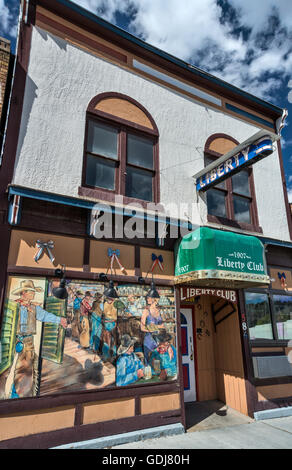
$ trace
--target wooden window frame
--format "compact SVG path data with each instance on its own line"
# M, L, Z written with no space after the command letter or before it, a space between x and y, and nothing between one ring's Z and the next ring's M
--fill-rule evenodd
M127 204L136 203L146 209L148 203L157 204L160 202L159 156L159 136L157 128L150 114L138 103L133 99L117 93L105 93L93 99L90 104L87 111L86 118L83 161L82 178L82 182L79 188L79 195L97 199L109 202L114 202L117 195L122 197L122 203ZM97 154L93 154L87 151L88 127L89 121L92 121L110 126L118 130L118 158L117 160ZM124 99L131 102L140 108L149 118L153 125L153 129L142 126L141 125L95 109L97 103L107 97L116 97ZM86 183L86 174L87 154L91 154L109 161L116 161L115 178L115 189L113 190L99 187L91 186ZM140 199L126 196L126 167L128 166L143 170L153 174L152 193L153 197L152 201L147 201ZM153 141L153 170L132 164L127 164L127 134L137 135Z
M232 187L232 181L231 177L225 179L226 189L214 187L218 191L226 192L226 212L227 218L213 215L208 213L207 218L208 222L214 223L227 226L241 229L246 231L250 231L259 233L263 233L262 229L259 225L255 191L254 180L252 168L248 167L243 170L248 172L248 177L250 192L250 196L245 196L234 191ZM250 213L251 223L241 222L235 219L233 199L234 196L239 196L250 200ZM214 161L223 155L219 153L211 150L207 147L203 157L211 159ZM223 135L230 140L230 137Z
M289 293L269 288L265 289L255 288L250 288L245 290L245 292L250 293L255 293L268 295L267 296L269 307L273 339L263 339L258 338L254 339L249 339L250 343L252 347L286 347L291 340L289 339L279 339L276 321L276 316L274 304L273 296L280 295L288 297L292 297L291 293Z

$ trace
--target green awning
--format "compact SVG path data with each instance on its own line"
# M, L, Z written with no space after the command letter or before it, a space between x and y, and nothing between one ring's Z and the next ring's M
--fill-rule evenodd
M188 283L200 285L241 288L262 285L266 286L270 284L270 279L267 273L264 246L258 238L241 234L212 229L207 227L200 227L195 231L183 237L177 250L175 272L175 284Z

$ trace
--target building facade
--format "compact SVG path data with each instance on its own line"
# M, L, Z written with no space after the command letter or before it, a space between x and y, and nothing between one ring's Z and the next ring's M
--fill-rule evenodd
M0 81L1 85L0 104L0 116L1 116L5 97L5 93L6 87L9 68L10 54L10 42L4 38L0 38Z
M23 2L14 79L0 171L1 263L0 280L1 336L0 393L0 447L46 447L163 425L185 422L184 403L218 398L246 416L288 404L292 395L290 356L292 284L291 223L278 131L283 110L226 83L159 50L65 0L33 0Z

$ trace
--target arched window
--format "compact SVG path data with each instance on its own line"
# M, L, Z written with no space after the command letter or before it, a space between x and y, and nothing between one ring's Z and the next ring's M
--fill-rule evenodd
M254 186L252 168L245 168L238 173L213 187L207 191L208 221L241 228L245 230L261 232L259 225L257 212ZM215 134L208 139L205 146L205 166L206 166L235 147L238 143L234 138L224 134Z
M104 93L92 99L87 109L82 186L79 191L80 194L96 197L108 201L113 201L116 194L122 195L124 203L128 203L137 200L144 203L148 201L155 203L159 202L159 173L158 150L158 129L153 119L146 109L136 101L129 97L118 93Z

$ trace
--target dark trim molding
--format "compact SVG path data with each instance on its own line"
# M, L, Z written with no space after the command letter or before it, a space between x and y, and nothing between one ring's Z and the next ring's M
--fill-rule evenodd
M258 400L256 388L253 383L254 376L252 362L251 350L249 338L248 334L243 334L242 323L247 321L245 307L244 295L243 290L238 290L238 308L239 324L241 344L243 362L245 383L247 405L248 415L253 418L253 414L255 410Z
M289 406L292 406L292 396L288 397L283 397L275 399L271 399L264 401L259 401L256 407L255 411L262 411L271 409L282 408Z
M1 332L2 314L4 303L6 286L7 272L7 268L9 248L10 245L11 229L8 223L0 220L0 238L1 242L0 247L0 322L1 320L0 327ZM7 216L7 212L2 212L3 217ZM1 216L1 210L0 213Z
M81 34L73 29L59 23L45 16L38 12L36 17L40 22L45 24L58 31L82 43L84 43L93 49L117 60L123 63L127 63L127 56L105 45L98 41L93 40L87 36Z
M5 139L2 164L0 168L0 208L1 206L1 199L5 198L5 202L7 205L7 197L5 193L8 185L12 180L18 142L23 105L25 88L30 54L32 31L33 26L30 24L25 24L21 18L20 24L18 48L16 56L16 60L15 75L13 84L6 136L6 141ZM35 5L30 2L29 11L29 17L34 18ZM23 7L26 8L26 2L24 2Z
M250 341L252 349L253 348L263 348L268 347L266 348L272 347L270 348L279 347L287 347L289 340L252 340ZM271 291L263 291L263 293L267 293L267 294Z
M283 159L280 140L277 143L279 159L280 168L283 186L283 193L285 204L287 217L287 221L289 230L290 238L292 241L292 216L290 207L288 199L287 186L284 169L283 163Z
M36 276L55 277L55 268L35 268L19 266L10 266L10 264L7 268L7 273L11 275L23 275ZM81 271L76 271L66 270L66 278L71 279L89 280L93 280L97 281L100 273L99 272L93 273ZM130 283L134 283L138 284L138 276L134 276L116 275L112 274L111 279L115 282ZM174 281L172 280L160 278L155 278L155 282L157 285L168 286L174 286ZM147 278L145 281L146 284L151 284L151 279Z
M181 423L181 409L164 412L156 413L145 415L141 415L128 418L120 419L93 424L83 425L75 425L74 427L62 429L54 431L37 434L6 440L0 442L0 449L45 449L70 443L99 438L133 431L143 429L170 424Z
M262 378L254 378L253 380L253 384L257 387L265 386L269 386L273 385L274 386L288 384L292 384L292 376L284 376L282 377L277 377L261 379ZM291 396L292 394L292 386L291 388Z
M3 400L0 401L0 417L15 413L30 412L53 409L66 406L73 406L81 404L89 404L95 402L115 400L122 398L131 398L150 395L155 395L180 392L180 384L176 381L173 382L157 383L150 384L132 385L126 387L110 387L88 391L69 393L62 393L51 395L44 395L36 397L23 398Z
M252 351L252 357L263 357L280 356L285 355L285 353L284 349L280 351L275 351L267 352L269 351L263 352L258 352Z
M16 58L15 57L12 53L10 53L9 60L8 70L6 80L6 84L4 93L2 111L0 117L0 154L2 151L2 145L4 141L4 137L6 122L8 114L9 106L9 100L11 92L12 83L14 66Z

